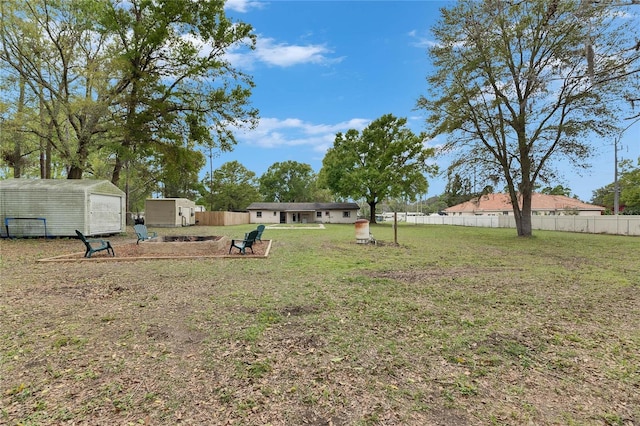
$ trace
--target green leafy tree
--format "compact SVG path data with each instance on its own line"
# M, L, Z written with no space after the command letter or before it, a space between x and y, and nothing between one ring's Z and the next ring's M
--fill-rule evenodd
M631 160L624 160L619 163L621 170L619 181L620 195L620 204L624 207L622 214L629 215L633 215L640 214L640 158L639 156L637 164L638 167L634 167Z
M620 164L621 169L618 184L620 192L620 205L623 207L622 214L640 214L640 157L638 160L638 167L633 167L632 162L628 160L621 161ZM614 211L615 183L613 182L603 187L596 189L592 194L591 203L606 207L609 213Z
M588 142L591 135L605 136L614 131L617 123L616 107L624 95L625 84L637 69L640 51L629 49L634 32L630 20L619 19L601 2L531 0L518 2L462 0L442 11L442 17L433 30L436 39L429 51L435 70L428 78L430 95L419 98L418 107L427 110L432 136L448 135L443 151L458 153L451 165L452 169L473 170L486 177L498 177L506 186L510 196L519 236L531 236L531 203L533 191L538 181L547 182L556 179L558 161L566 160L579 169L587 166L592 150ZM585 40L598 47L598 56L575 54L585 51Z
M36 162L33 153L38 151L38 141L35 136L25 131L25 123L28 123L33 115L34 111L28 107L28 104L25 99L26 95L26 89L23 78L18 77L17 89L18 93L17 101L15 105L2 104L0 115L0 135L2 138L0 145L0 157L13 171L13 178L21 178L24 172L27 176L30 170ZM4 89L12 90L6 87L17 81L11 76L7 76L7 78L3 83ZM8 112L6 120L4 112Z
M173 148L174 152L185 150L196 152L199 147L231 150L235 142L231 128L256 125L257 111L248 104L253 82L249 76L232 67L225 56L228 50L245 45L252 49L255 41L251 26L241 22L233 22L225 16L223 1L162 0L158 1L138 0L124 1L102 0L25 0L0 3L0 66L10 75L23 80L28 91L26 97L35 113L25 127L46 143L41 151L51 148L64 167L68 178L81 178L86 173L95 174L105 170L99 159L111 166L110 180L118 185L123 169L127 174L127 182L143 182L149 190L160 182L147 183L146 177L153 175L174 180L162 183L162 187L181 192L185 190L185 183L176 183L188 176L193 180L188 186L198 186L197 173L183 173L180 177L171 170L160 173L137 173L146 169L173 165L159 161ZM12 97L17 91L6 91Z
M81 178L86 168L90 153L101 149L101 135L106 131L105 122L108 117L108 106L117 94L109 84L112 74L104 37L98 30L95 17L101 15L101 10L106 4L105 0L87 1L60 1L26 0L22 2L2 2L0 8L2 22L0 60L3 66L25 83L34 109L39 109L39 114L33 114L31 123L25 123L25 129L41 138L46 138L64 164L67 176L72 179Z
M171 143L188 146L191 150L201 147L229 152L236 142L232 129L245 126L252 127L256 125L257 111L249 106L249 97L254 84L249 76L231 67L225 56L226 51L244 44L253 47L255 41L251 26L241 22L233 22L224 15L224 2L180 0L156 2L133 0L125 5L110 3L101 20L101 28L117 40L117 60L122 69L121 84L125 86L113 109L116 121L121 124L117 142L112 181L116 182L127 161L145 162L147 156L153 156L156 151L155 145Z
M464 178L458 173L452 174L450 170L448 174L448 179L444 194L446 205L445 207L452 206L465 202L471 199L475 196L472 191L470 179Z
M427 199L424 204L423 212L428 214L441 212L448 207L446 195L443 195L438 196L434 196Z
M592 196L591 203L601 206L606 207L609 214L613 210L614 204L614 192L615 190L613 182L601 188L596 189L592 192Z
M541 189L540 192L541 194L552 195L559 195L569 197L571 193L571 189L562 185L557 185L553 187L548 186Z
M424 148L425 134L416 135L406 127L406 118L397 118L389 113L375 120L360 132L353 128L346 132L337 134L332 148L328 150L323 160L323 166L320 172L320 182L340 197L355 199L365 199L370 209L370 223L376 223L375 215L377 203L387 199L400 198L415 201L416 196L427 192L428 184L425 174L435 172L435 167L428 164L428 160L434 155L434 150Z
M253 202L260 201L261 197L258 191L258 186L255 173L245 168L242 164L237 161L232 161L223 164L221 167L213 171L213 178L208 172L202 182L208 193L205 193L199 202L204 205L209 206L210 210L215 211L243 211Z
M168 144L158 147L158 152L153 163L155 167L155 182L162 183L157 188L157 192L161 193L163 197L170 198L179 198L196 199L201 191L201 185L199 181L199 172L206 163L205 157L201 152L192 150L186 147L178 146L171 144Z
M316 189L316 183L317 177L310 165L289 160L284 162L275 162L259 179L259 190L264 200L268 202L307 202L316 201L313 199Z
M310 199L316 202L336 202L337 200L333 193L327 188L322 188L318 179L316 179L313 186L312 191L312 195Z

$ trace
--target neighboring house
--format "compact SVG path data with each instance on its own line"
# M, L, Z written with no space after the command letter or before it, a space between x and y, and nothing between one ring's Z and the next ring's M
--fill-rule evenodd
M585 203L577 199L556 195L550 195L534 193L532 196L532 215L569 215L592 216L600 215L605 211L605 207ZM482 215L486 216L509 215L513 215L513 208L508 194L487 194L463 203L442 210L448 215L453 216L473 216Z
M356 223L359 206L355 203L269 203L260 202L253 203L246 208L250 215L250 223Z
M178 227L195 225L195 219L196 205L193 201L183 198L161 198L157 199L147 199L145 202L145 224L149 226L164 227Z

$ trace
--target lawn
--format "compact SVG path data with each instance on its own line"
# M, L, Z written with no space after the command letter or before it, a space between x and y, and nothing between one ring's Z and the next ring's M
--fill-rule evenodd
M326 229L267 229L262 237L273 242L268 257L43 263L39 259L83 250L79 240L0 240L1 259L0 326L0 424L17 425L237 424L242 425L523 425L640 425L640 239L631 237L542 232L527 240L516 237L515 230L405 225L398 228L398 245L393 244L393 229L387 225L370 226L379 245L356 245L354 225L326 225ZM228 227L195 227L157 231L161 234L223 235L239 239L252 225ZM136 239L131 228L127 236L110 237L115 249Z

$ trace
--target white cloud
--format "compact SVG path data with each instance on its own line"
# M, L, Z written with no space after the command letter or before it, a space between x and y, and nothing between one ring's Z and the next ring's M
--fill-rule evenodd
M250 0L227 0L225 3L225 9L232 10L236 12L242 13L246 13L251 9L259 9L265 6L267 3L262 1Z
M410 43L412 46L420 48L428 48L432 47L437 46L437 43L425 36L419 34L416 30L412 30L407 34L412 40Z
M275 118L261 118L258 127L253 130L240 132L236 137L244 143L265 148L281 148L301 146L309 147L316 152L323 153L332 146L336 133L354 129L361 130L372 121L368 119L356 118L333 124L317 124L306 122L300 119L294 118L279 119Z
M335 58L330 56L334 51L323 45L315 44L298 45L277 42L272 38L258 36L257 42L254 50L250 50L242 46L236 46L225 53L225 59L229 61L233 66L248 69L252 69L256 63L262 63L272 66L284 68L304 64L311 64L326 65L336 63L342 61L342 57Z
M322 64L331 63L342 60L328 57L333 52L325 46L316 44L300 45L295 45L277 42L271 38L262 38L258 37L256 48L253 55L260 61L267 64L275 66L286 67L305 63Z

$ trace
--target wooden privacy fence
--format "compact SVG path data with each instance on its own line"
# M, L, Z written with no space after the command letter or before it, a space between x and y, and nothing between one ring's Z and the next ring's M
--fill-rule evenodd
M246 224L250 224L250 214L247 212L237 212L215 211L207 211L203 212L195 212L196 226L225 226Z

